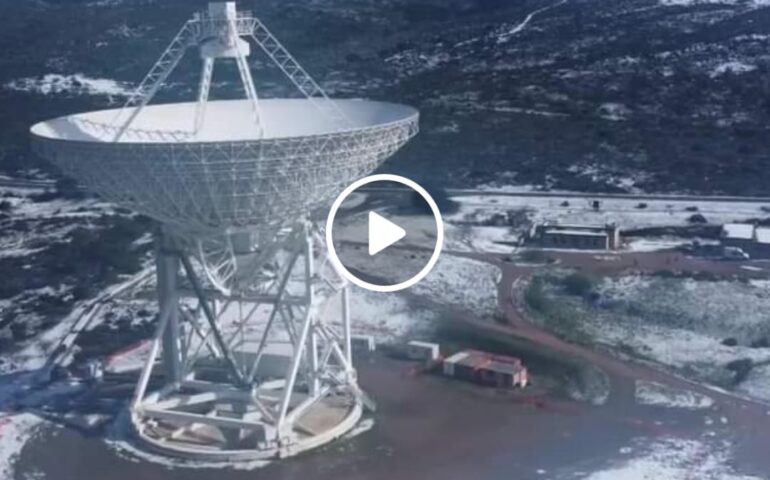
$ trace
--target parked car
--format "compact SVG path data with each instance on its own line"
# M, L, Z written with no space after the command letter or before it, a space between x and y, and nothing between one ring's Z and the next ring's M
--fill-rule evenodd
M739 247L732 247L728 246L723 248L723 259L728 260L749 260L750 258L749 254L748 254Z

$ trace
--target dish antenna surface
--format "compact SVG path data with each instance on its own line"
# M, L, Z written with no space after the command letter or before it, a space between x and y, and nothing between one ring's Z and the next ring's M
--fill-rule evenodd
M131 423L139 438L159 451L176 455L217 460L248 459L290 455L325 443L350 430L373 403L358 386L352 359L349 295L347 285L329 263L319 227L309 220L312 211L324 207L353 180L371 172L418 132L418 112L411 107L383 102L331 99L256 16L237 11L233 2L209 4L208 10L188 20L122 108L75 114L39 123L31 128L34 150L103 198L151 217L160 224L156 235L157 292L160 311L157 330L130 405ZM196 101L151 106L150 102L187 51L195 47L203 63ZM252 47L258 47L303 95L295 99L259 99L248 62ZM243 100L209 101L214 66L217 60L235 61L243 88ZM162 379L160 388L149 389L150 379Z

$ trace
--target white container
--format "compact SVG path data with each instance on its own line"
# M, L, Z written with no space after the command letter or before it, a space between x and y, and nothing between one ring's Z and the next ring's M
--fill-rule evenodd
M351 347L354 352L361 352L370 353L376 351L376 343L374 337L370 335L351 335Z
M440 349L438 344L434 343L418 341L409 341L406 346L406 355L410 360L433 361L438 360L440 353Z

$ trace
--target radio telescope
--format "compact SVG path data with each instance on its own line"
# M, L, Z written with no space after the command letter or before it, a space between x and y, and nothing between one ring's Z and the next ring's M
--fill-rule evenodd
M152 448L172 455L222 460L286 456L326 443L350 430L373 403L359 387L352 362L349 296L347 286L328 260L320 227L310 220L312 211L326 207L348 183L372 171L418 132L418 111L407 106L371 101L330 99L257 17L236 10L234 2L210 3L207 11L188 20L122 108L76 114L39 123L31 128L34 150L103 198L157 220L156 241L157 293L160 310L156 333L129 407L131 423L139 439ZM188 50L195 48L203 61L196 102L150 105L152 99ZM302 93L300 98L260 99L247 61L254 46ZM208 100L216 60L235 61L245 96L239 100Z

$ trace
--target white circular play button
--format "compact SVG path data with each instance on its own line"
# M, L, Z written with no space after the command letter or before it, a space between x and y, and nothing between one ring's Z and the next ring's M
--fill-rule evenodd
M326 241L332 263L343 276L356 285L369 290L381 292L391 292L407 288L417 283L428 274L438 260L443 244L443 223L438 206L429 193L417 183L405 177L388 174L380 174L363 178L348 186L333 203L328 215L326 225Z
M406 236L406 230L371 210L368 215L368 252L370 256L378 253L397 242Z

